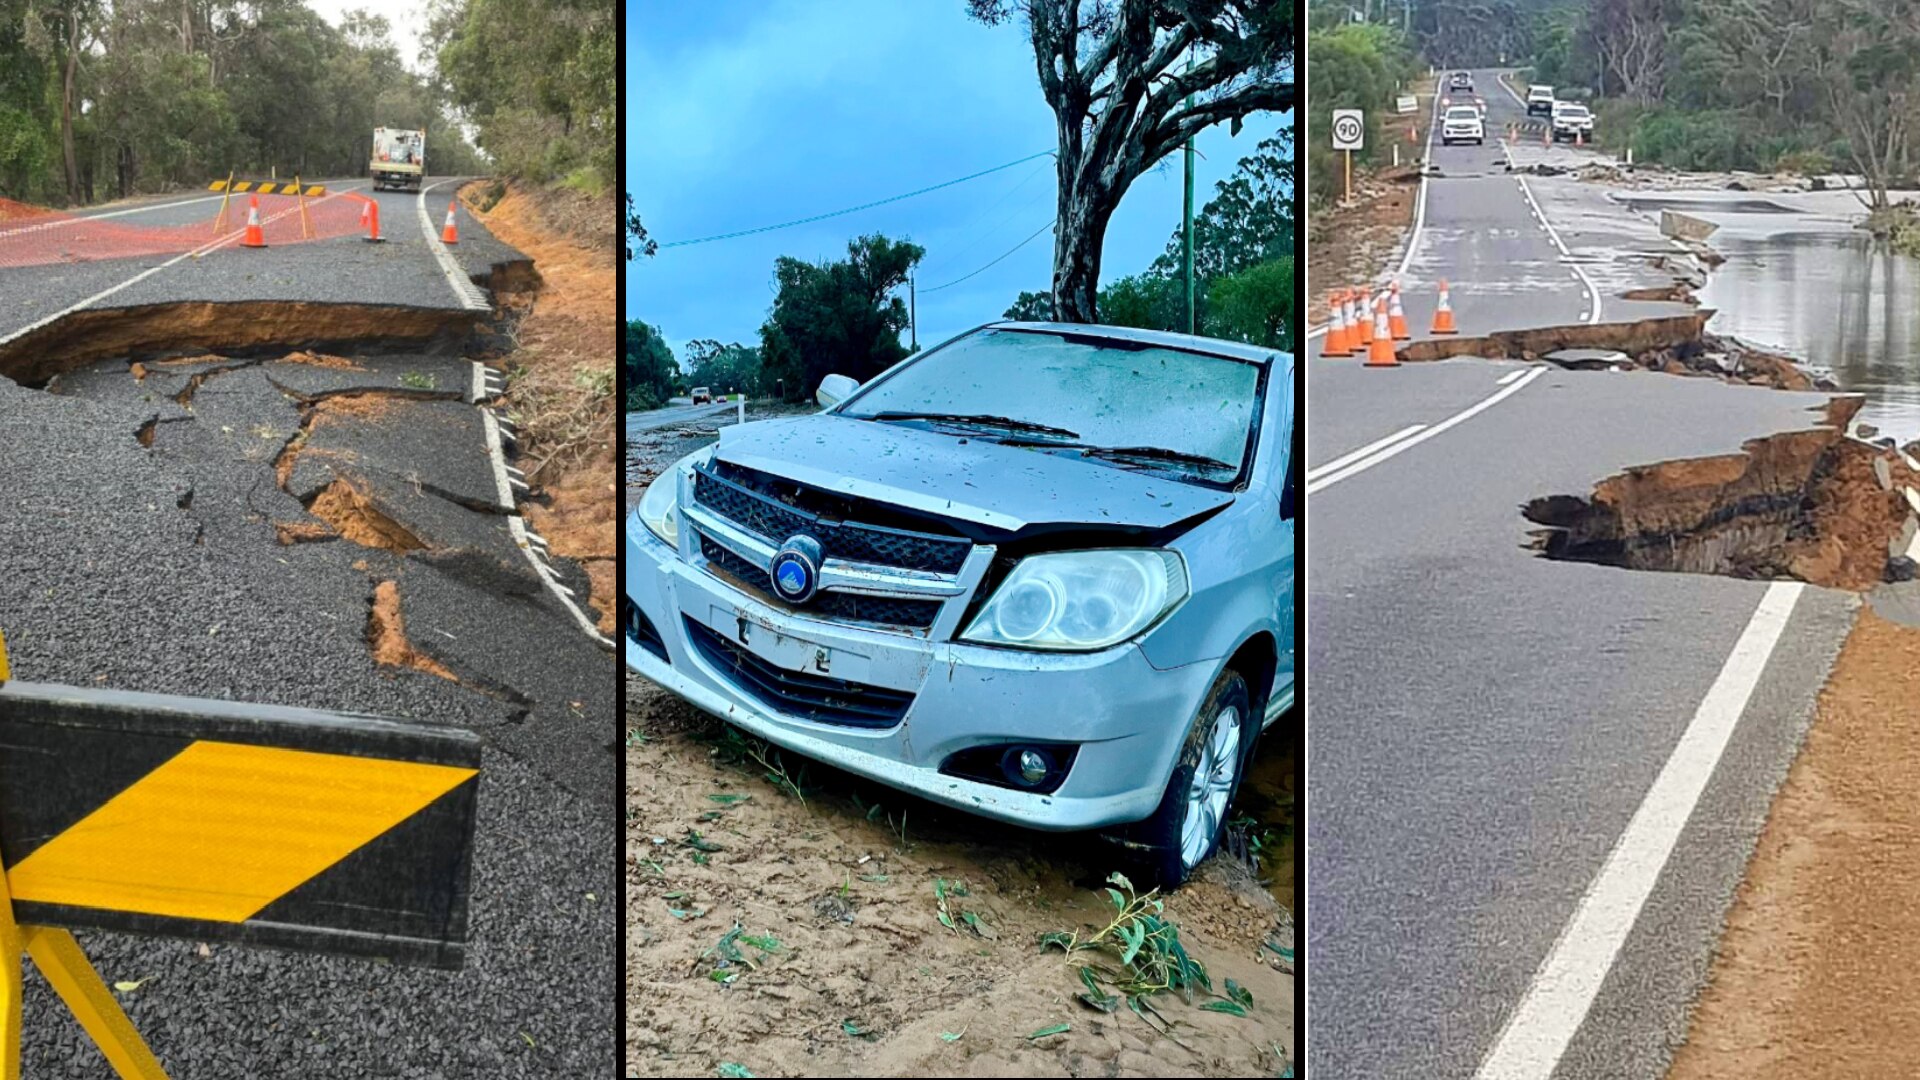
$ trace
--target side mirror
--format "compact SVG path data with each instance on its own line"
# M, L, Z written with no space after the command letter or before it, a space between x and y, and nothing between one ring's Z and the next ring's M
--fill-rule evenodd
M837 374L830 374L823 379L816 393L816 401L824 408L829 408L846 399L859 389L860 383L850 377Z

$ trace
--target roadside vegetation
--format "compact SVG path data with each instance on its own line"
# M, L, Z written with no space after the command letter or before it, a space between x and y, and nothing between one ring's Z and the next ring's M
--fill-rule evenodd
M1396 23L1351 22L1346 0L1314 0L1310 6L1309 131L1318 134L1309 144L1310 191L1316 209L1337 200L1343 190L1344 154L1331 149L1331 115L1334 109L1362 109L1366 120L1364 149L1353 153L1356 171L1381 168L1391 159L1390 140L1383 138L1387 119L1394 115L1395 97L1410 91L1414 79L1424 71L1412 44Z
M1299 321L1294 298L1295 167L1293 131L1283 128L1257 145L1256 153L1241 159L1233 175L1216 185L1214 196L1196 213L1194 227L1195 333L1284 349L1297 349ZM1187 330L1182 230L1176 226L1165 251L1143 272L1115 279L1100 290L1097 307L1101 324L1181 332ZM1051 293L1022 291L1002 317L1050 322L1056 315Z
M1602 147L1633 150L1636 160L1692 170L1786 171L1810 175L1845 172L1863 175L1870 209L1886 207L1888 188L1913 186L1920 173L1913 137L1920 131L1919 23L1909 5L1787 0L1574 0L1536 11L1526 52L1536 80L1591 94L1597 103L1596 137Z
M408 70L392 40L388 19L362 10L336 28L299 0L58 0L0 0L0 196L41 205L70 206L206 184L230 171L311 178L362 174L371 155L370 139L376 125L427 129L434 167L440 173L480 172L477 152L460 137L449 102L433 81Z

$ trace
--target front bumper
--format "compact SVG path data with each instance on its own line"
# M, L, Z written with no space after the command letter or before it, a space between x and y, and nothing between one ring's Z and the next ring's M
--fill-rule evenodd
M668 656L664 662L629 636L623 648L628 667L697 706L783 748L922 797L997 820L1043 830L1083 830L1142 820L1157 807L1189 722L1211 684L1217 663L1194 663L1167 670L1155 668L1133 643L1092 654L1049 654L990 648L810 618L747 593L666 548L636 519L629 519L625 593L658 632ZM801 672L824 649L833 676L915 695L901 723L880 730L811 721L775 711L728 679L693 643L688 622L699 624L781 669ZM1077 755L1060 788L1047 795L941 773L940 765L955 752L985 745L1030 742L1077 745Z

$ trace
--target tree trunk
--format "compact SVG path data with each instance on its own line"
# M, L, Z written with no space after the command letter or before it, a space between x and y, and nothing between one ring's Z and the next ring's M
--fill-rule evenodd
M72 117L79 42L78 19L70 14L66 62L63 78L62 109L61 123L64 165L68 199L70 204L77 204L81 198Z
M1097 324L1097 299L1104 236L1114 207L1105 189L1092 182L1068 180L1079 171L1080 161L1069 162L1063 154L1060 169L1062 179L1055 228L1053 295L1056 322Z

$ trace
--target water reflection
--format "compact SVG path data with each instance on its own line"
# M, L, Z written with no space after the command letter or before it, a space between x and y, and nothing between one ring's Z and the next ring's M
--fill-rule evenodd
M1878 251L1865 234L1799 233L1760 237L1742 236L1728 228L1711 241L1728 259L1712 273L1701 295L1702 306L1718 309L1710 329L1784 351L1816 366L1830 367L1841 387L1868 395L1860 418L1905 443L1920 438L1920 260Z

